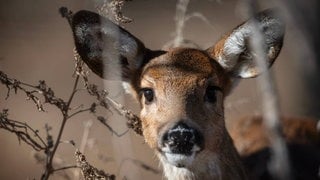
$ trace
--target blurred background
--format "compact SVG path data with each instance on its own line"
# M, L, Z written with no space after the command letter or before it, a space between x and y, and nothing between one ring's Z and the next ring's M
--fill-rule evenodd
M71 30L66 20L61 17L57 10L64 5L74 12L83 9L91 10L96 12L96 6L102 1L94 0L27 0L23 1L15 0L8 1L0 0L0 70L11 77L27 83L37 85L39 80L44 80L54 90L55 95L66 100L70 95L74 80L72 76L74 69L73 49L74 45ZM320 117L319 80L319 50L319 39L317 21L317 0L303 1L281 1L259 0L260 8L279 7L287 21L287 29L283 49L272 69L279 95L282 116L299 116ZM55 161L56 166L75 165L75 148L79 148L84 135L88 132L87 141L84 153L91 164L98 168L114 174L120 179L161 179L161 168L154 154L144 142L142 138L131 131L120 137L115 136L93 116L88 113L84 113L69 120L61 140L67 141L74 140L76 147L68 143L60 144ZM208 20L206 21L200 18L192 18L186 22L183 32L184 37L204 49L211 46L223 35L246 19L243 1L231 0L190 0L186 14L199 13ZM149 49L160 49L175 38L176 26L175 17L177 0L133 0L126 3L123 8L124 15L133 19L131 23L125 25L125 28L141 40ZM0 129L0 179L40 179L44 166L35 159L39 155L23 142L20 143L15 135ZM46 137L45 124L52 126L51 134L55 140L62 117L60 113L54 106L44 105L46 112L38 112L34 104L26 100L26 96L22 93L12 94L6 99L7 88L1 83L0 88L0 109L9 109L9 117L26 123L39 130L40 135ZM226 99L225 108L227 124L246 115L261 113L260 97L255 78L242 81ZM109 90L110 97L124 104L135 113L139 113L139 106L129 95L125 94L119 82L104 81L92 73L89 77L90 81ZM118 133L126 132L127 128L125 124L126 119L110 111L98 112L107 118L107 123ZM89 105L95 100L84 92L76 95L72 107L76 107L82 104ZM75 171L71 169L65 171L71 179L75 179ZM61 179L67 175L61 172L51 177L51 179ZM142 165L148 165L149 169Z

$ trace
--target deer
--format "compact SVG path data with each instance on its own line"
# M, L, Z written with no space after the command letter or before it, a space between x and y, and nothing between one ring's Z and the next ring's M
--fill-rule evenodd
M167 50L152 50L147 48L139 39L123 28L98 14L90 11L82 10L74 14L72 18L72 30L76 49L83 60L92 71L103 79L121 81L125 83L126 87L141 106L140 116L144 140L155 153L163 168L164 175L168 180L219 179L247 179L249 171L245 169L239 150L241 148L237 141L237 133L229 133L225 125L224 106L224 100L231 92L240 79L254 78L263 73L257 66L254 60L255 56L248 43L253 33L253 18L249 19L232 30L210 47L204 50L185 47L178 47ZM265 39L267 63L268 67L272 66L280 53L283 43L285 31L284 21L270 8L257 14L255 19ZM259 149L251 150L246 150L244 154L247 155ZM230 134L234 135L232 139Z

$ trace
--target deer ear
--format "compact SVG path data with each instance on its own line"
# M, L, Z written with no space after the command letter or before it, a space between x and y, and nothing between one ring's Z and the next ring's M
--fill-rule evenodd
M252 37L254 28L253 19L249 19L249 20L245 22L237 27L230 33L225 36L217 42L214 46L210 47L207 51L214 59L218 61L221 66L234 77L247 78L257 77L261 72L254 61L256 55L251 51L249 42ZM263 34L266 46L265 52L267 53L268 60L267 64L271 67L281 50L284 36L285 26L274 10L269 9L259 13L255 18L258 22L258 26L262 33Z
M104 79L119 80L130 81L130 77L148 61L156 53L144 47L143 43L127 31L109 20L93 12L82 10L73 15L72 22L72 27L76 48L79 54L83 60L93 72Z

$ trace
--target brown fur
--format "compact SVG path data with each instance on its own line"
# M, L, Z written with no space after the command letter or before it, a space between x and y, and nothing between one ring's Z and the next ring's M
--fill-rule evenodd
M156 151L159 156L158 147L159 139L163 133L175 124L178 120L185 119L190 124L198 129L204 134L205 144L204 150L198 154L193 166L188 168L193 169L206 165L210 159L208 156L217 155L219 159L219 171L221 171L222 178L226 179L238 177L240 179L244 177L244 173L238 155L226 130L224 121L223 110L223 100L230 88L229 80L221 66L212 59L203 51L192 49L174 49L166 54L152 60L144 67L141 77L140 88L152 88L155 92L155 99L152 105L143 105L143 96L142 99L142 108L140 116L142 121L143 129L143 134L148 145ZM223 90L217 93L217 102L213 104L204 103L203 98L207 85L213 85L218 87ZM196 177L208 178L209 167L202 167L202 173L197 173Z
M270 142L268 138L266 130L264 129L263 120L261 116L250 116L234 121L230 129L230 134L232 138L237 149L241 156L247 156L265 148L270 146ZM306 144L319 144L320 140L320 134L317 128L317 122L315 119L309 118L282 117L281 119L282 127L281 132L287 143Z
M224 52L223 52L226 39L227 41L228 35L229 37L231 33L229 33L227 34L220 39L214 46L208 49L208 52L216 59L220 58L218 57L222 57L224 56Z

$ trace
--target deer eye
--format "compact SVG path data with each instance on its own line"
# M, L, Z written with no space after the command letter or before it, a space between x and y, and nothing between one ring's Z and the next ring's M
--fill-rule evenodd
M206 90L205 97L204 99L206 99L204 100L210 103L212 103L216 102L216 92L222 89L218 88L220 87L212 86L208 86Z
M140 93L144 96L145 100L146 105L147 104L152 102L154 98L154 91L150 88L142 88L140 91Z

